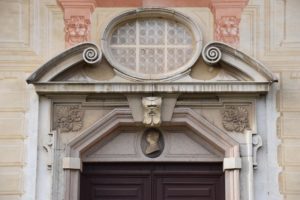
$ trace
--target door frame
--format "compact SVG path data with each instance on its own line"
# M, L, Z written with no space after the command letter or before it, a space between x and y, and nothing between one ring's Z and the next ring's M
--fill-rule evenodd
M86 183L84 186L80 185L80 192L84 191L85 195L80 194L80 198L85 200L92 192L94 185L97 186L103 177L106 181L100 185L108 182L113 184L119 182L123 185L127 184L127 177L130 183L133 183L129 180L142 180L140 185L144 188L143 199L158 199L162 198L161 193L158 193L158 189L160 184L166 184L163 180L165 178L173 180L177 183L183 181L181 178L186 178L183 180L191 183L189 184L195 184L204 185L214 188L211 195L213 195L220 200L225 200L225 174L222 168L222 162L189 162L185 161L183 162L122 162L122 166L117 162L84 162L82 171L80 174L80 183ZM89 185L86 181L90 182L90 178L92 182ZM193 180L198 177L197 181ZM114 178L110 179L111 175ZM190 181L189 178L193 178Z
M80 182L80 174L82 163L82 159L81 155L88 149L118 128L130 126L136 124L132 116L130 109L115 109L108 114L73 140L66 146L65 155L63 161L63 165L65 172L65 200L79 200ZM239 143L232 139L227 133L213 125L203 117L188 108L175 108L172 119L168 124L169 126L180 125L192 130L208 142L214 147L224 152L224 158L223 165L229 160L234 161L240 159ZM233 167L225 169L225 200L239 200L240 198L239 178L240 170L241 169Z

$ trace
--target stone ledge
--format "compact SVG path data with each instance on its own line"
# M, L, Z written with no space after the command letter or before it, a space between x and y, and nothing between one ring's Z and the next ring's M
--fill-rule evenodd
M55 93L119 93L140 93L159 92L174 93L172 92L191 93L198 93L202 92L211 93L221 93L225 92L234 93L240 92L241 93L265 93L269 91L270 87L270 83L262 82L256 82L252 83L246 82L215 82L211 83L207 82L197 83L189 83L185 82L173 83L126 83L122 82L118 83L68 83L64 82L62 83L53 82L49 83L35 83L35 88L38 94Z

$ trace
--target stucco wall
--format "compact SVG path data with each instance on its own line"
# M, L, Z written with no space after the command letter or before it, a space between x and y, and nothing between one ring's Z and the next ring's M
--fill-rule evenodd
M64 49L64 29L63 12L57 5L56 0L0 0L0 24L1 28L0 35L0 200L25 199L34 199L35 192L34 188L36 167L35 158L36 160L37 136L38 100L33 87L26 84L25 80L29 74L44 62ZM277 134L282 143L278 147L278 161L283 170L280 176L280 191L287 200L300 200L300 140L300 135L297 131L300 127L300 70L299 66L300 60L299 17L300 0L250 0L248 5L243 12L240 28L240 49L253 56L268 66L274 73L278 74L280 81L280 89L277 95L277 109L280 114L277 123ZM205 42L213 39L213 16L208 8L176 8L197 18L202 26ZM97 8L93 14L92 35L92 41L99 43L101 26L108 20L107 19L127 8Z

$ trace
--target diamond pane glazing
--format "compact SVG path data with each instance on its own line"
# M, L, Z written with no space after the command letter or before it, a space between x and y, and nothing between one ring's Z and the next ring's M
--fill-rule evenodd
M139 72L146 74L157 74L162 73L165 71L164 68L165 64L164 63L164 49L162 48L141 48L139 52L139 59L140 65L139 63L140 69L139 67Z
M161 18L142 18L134 20L118 25L114 30L110 39L110 50L114 60L122 66L128 69L141 74L161 74L171 72L185 65L193 56L195 50L194 43L194 38L190 30L184 25L177 22Z

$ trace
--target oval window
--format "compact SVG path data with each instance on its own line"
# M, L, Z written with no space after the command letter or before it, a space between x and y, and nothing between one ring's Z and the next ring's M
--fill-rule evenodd
M137 78L144 79L162 79L174 76L177 74L186 70L194 64L201 51L202 40L201 33L194 24L187 18L173 11L170 17L170 10L160 11L148 9L143 12L141 10L138 15L131 16L127 14L126 20L112 20L116 22L107 27L102 42L103 51L108 61L119 71L126 75ZM151 15L148 14L152 11Z

